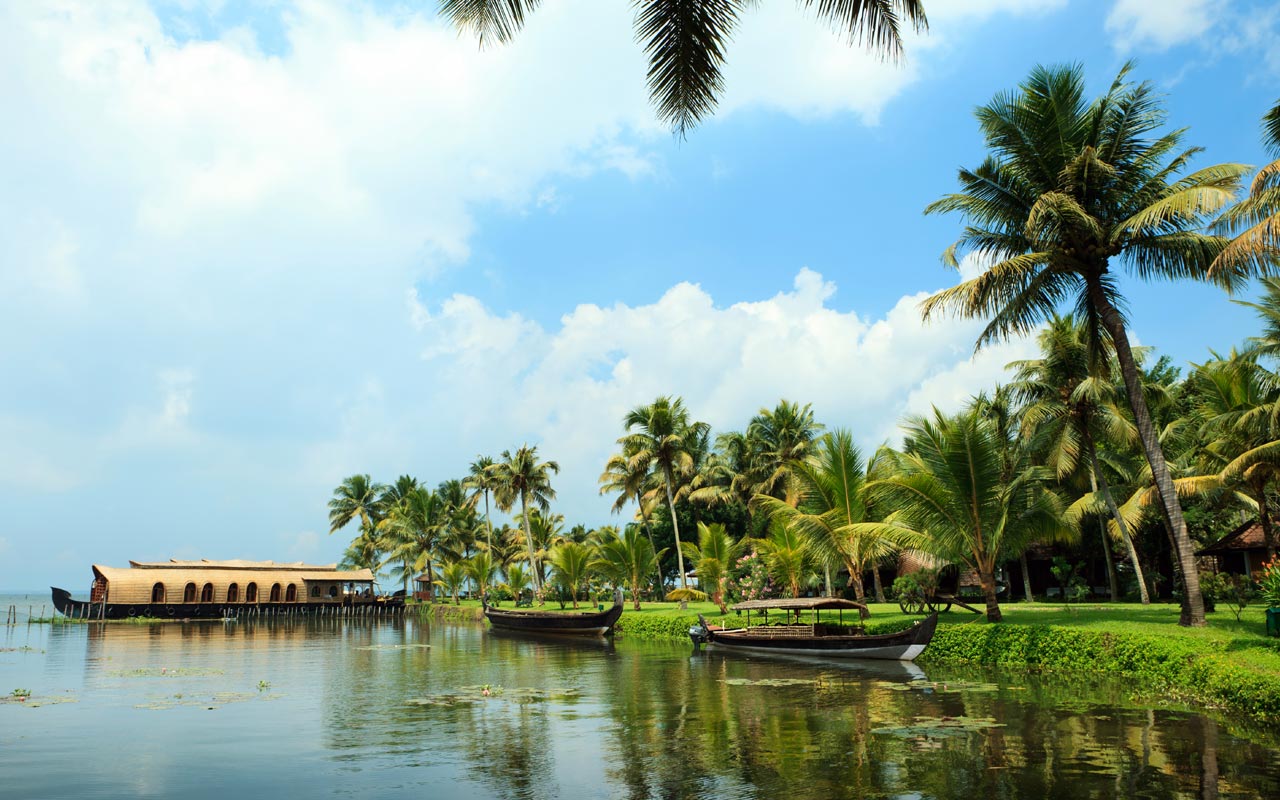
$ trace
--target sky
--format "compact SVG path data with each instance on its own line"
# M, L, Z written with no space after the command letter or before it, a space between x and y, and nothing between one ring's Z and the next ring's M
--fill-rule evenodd
M1195 163L1264 163L1258 119L1280 96L1280 5L1244 0L926 0L930 32L907 37L904 61L888 64L846 44L790 1L770 0L748 14L729 49L725 94L716 115L681 140L656 121L644 90L645 58L633 39L630 5L620 0L546 0L513 44L482 49L435 18L435 2L27 0L0 6L0 473L0 590L87 587L91 565L175 557L337 561L349 534L328 535L326 500L344 476L365 472L384 482L408 473L431 485L463 475L473 459L529 443L560 464L554 510L588 526L618 522L596 485L629 408L672 393L717 430L741 429L756 411L785 399L810 403L822 423L850 428L864 447L895 440L902 415L956 406L1002 379L1004 364L1033 354L1031 342L1013 340L973 354L979 322L950 319L921 323L918 302L961 278L938 258L960 231L959 219L921 214L984 156L972 109L1020 82L1036 64L1081 63L1099 93L1129 58L1164 94L1172 126L1189 126L1186 142L1205 148ZM1209 286L1125 282L1134 337L1185 366L1240 342L1255 331L1253 313Z

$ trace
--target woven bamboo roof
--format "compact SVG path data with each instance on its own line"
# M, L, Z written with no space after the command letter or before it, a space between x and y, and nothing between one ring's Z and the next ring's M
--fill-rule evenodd
M184 567L185 568L263 570L281 571L286 570L301 570L317 572L337 571L337 564L317 565L308 565L303 562L252 561L240 559L218 561L209 559L189 560L170 559L166 562L149 562L129 561L130 565L135 568L148 569Z
M736 611L770 609L801 610L855 609L862 609L866 607L862 604L841 598L823 597L811 598L772 599L745 601L731 607Z
M243 562L253 566L241 567L228 566L231 562L158 562L141 567L133 561L130 569L93 564L94 574L107 581L110 602L149 603L155 583L164 583L168 602L180 602L185 585L192 582L200 589L207 583L213 584L216 599L225 598L228 587L236 583L243 598L248 583L257 583L260 601L266 602L271 585L279 583L283 588L295 583L301 599L305 582L372 583L375 578L371 570L338 570L335 565L318 566L301 564L275 565L270 562Z

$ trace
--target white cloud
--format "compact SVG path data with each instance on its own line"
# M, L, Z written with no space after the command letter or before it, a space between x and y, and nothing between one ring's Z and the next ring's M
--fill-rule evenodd
M1117 0L1106 20L1106 31L1112 35L1116 48L1123 52L1144 49L1161 51L1197 39L1217 23L1226 9L1229 0L1160 0L1156 3L1149 0Z
M903 413L926 411L931 403L950 409L999 380L1006 362L1032 355L1034 344L1024 341L998 345L970 358L979 323L949 319L923 324L917 307L926 294L903 297L882 319L868 319L830 306L837 287L807 268L796 275L793 287L766 300L720 306L698 285L681 283L650 305L580 306L563 316L557 329L548 330L516 314L496 314L472 297L454 295L440 303L423 327L425 367L434 383L448 388L423 398L433 417L449 420L450 429L431 445L454 453L458 463L488 446L495 451L527 441L540 444L542 455L559 460L564 470L556 482L567 511L598 519L607 505L595 496L595 479L621 431L619 422L628 409L664 394L682 395L693 414L720 431L743 427L754 412L783 398L810 403L826 424L850 427L867 447L897 437L896 426Z

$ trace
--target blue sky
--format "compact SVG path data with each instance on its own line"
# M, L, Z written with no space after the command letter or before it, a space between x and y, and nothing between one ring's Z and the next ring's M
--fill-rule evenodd
M927 2L932 32L910 40L904 65L883 64L847 47L788 2L770 2L749 16L729 53L728 89L719 114L680 142L655 123L644 96L642 55L632 43L627 3L548 0L513 46L481 52L433 19L434 4L147 2L12 3L0 11L0 97L12 123L0 129L0 274L0 501L0 589L87 584L88 564L177 557L337 560L344 537L327 535L325 500L344 475L366 471L385 481L407 472L431 483L462 474L472 457L532 442L562 465L557 510L588 525L610 521L594 484L627 408L667 392L683 395L695 414L723 430L783 397L812 403L824 423L851 427L866 446L891 438L901 414L954 404L999 379L1003 363L1031 352L1015 341L971 358L974 322L946 320L924 327L915 310L920 297L956 281L937 258L958 232L958 219L921 216L924 205L954 188L955 170L983 156L971 109L1021 80L1035 63L1082 62L1099 90L1128 58L1166 93L1171 122L1206 150L1197 163L1262 162L1258 118L1280 95L1280 9L1239 0L984 0ZM1130 285L1135 337L1185 364L1252 333L1251 314L1205 286Z

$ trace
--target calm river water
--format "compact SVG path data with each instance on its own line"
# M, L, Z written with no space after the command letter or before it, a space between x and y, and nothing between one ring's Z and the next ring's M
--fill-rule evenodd
M501 637L478 626L431 625L411 619L391 622L174 623L155 625L24 625L0 628L0 695L28 688L30 700L0 702L0 798L45 798L473 797L924 798L1280 797L1280 748L1195 712L1128 706L1114 689L969 670L771 660L700 653L683 644L557 642Z

